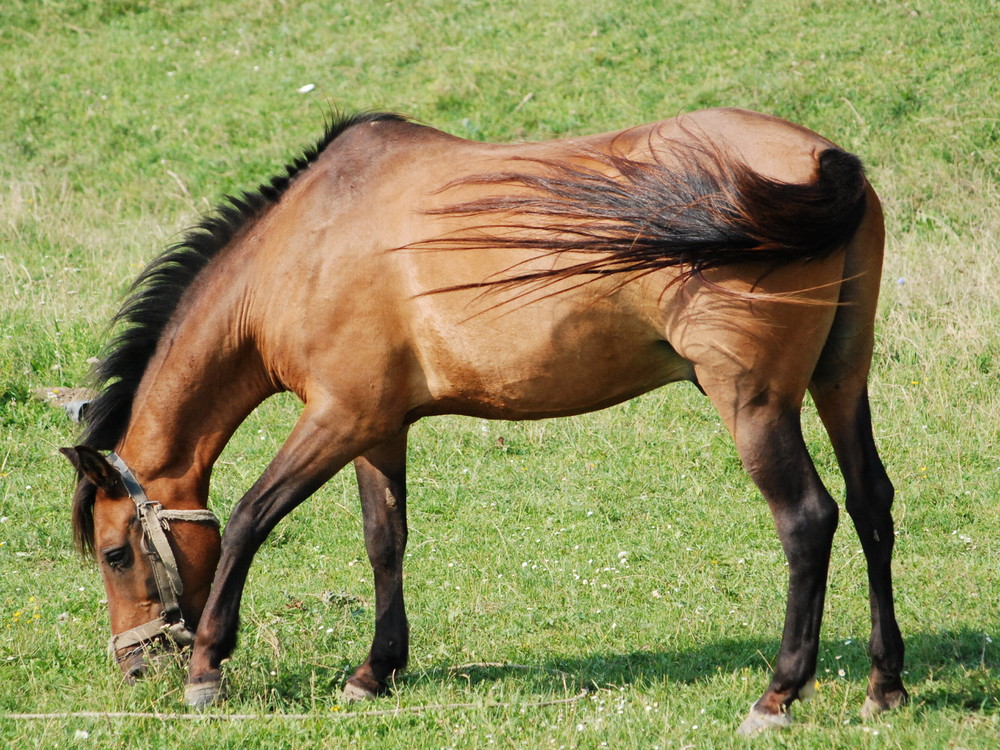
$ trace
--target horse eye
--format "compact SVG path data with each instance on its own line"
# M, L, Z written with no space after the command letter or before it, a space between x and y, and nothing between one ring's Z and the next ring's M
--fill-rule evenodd
M128 546L124 546L103 551L103 557L106 564L110 567L115 569L119 569L126 566L129 560L130 555Z

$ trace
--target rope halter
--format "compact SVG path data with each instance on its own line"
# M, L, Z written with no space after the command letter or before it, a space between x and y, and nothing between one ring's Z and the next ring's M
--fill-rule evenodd
M183 586L175 557L167 536L170 521L183 521L201 523L220 528L219 519L209 510L165 510L160 503L150 501L132 471L120 456L111 451L107 459L118 473L128 494L135 504L137 516L143 535L142 551L148 559L159 594L162 610L157 618L112 636L109 642L109 654L120 662L138 650L144 648L162 634L181 647L193 644L195 633L186 626L180 604ZM117 652L132 646L132 652L120 658L116 657Z

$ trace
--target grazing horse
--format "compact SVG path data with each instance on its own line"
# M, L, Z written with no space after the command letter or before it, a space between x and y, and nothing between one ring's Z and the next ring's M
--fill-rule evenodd
M710 398L733 437L741 460L770 507L789 566L788 604L773 678L740 730L749 733L790 722L789 705L812 692L830 551L839 511L815 470L801 435L800 408L810 390L846 481L846 504L867 558L872 621L870 675L863 715L895 707L908 697L901 681L903 645L894 614L890 567L894 536L890 512L893 490L873 441L867 389L884 239L882 210L857 158L799 125L748 111L720 108L607 134L541 143L500 145L466 141L389 114L368 113L336 120L316 147L252 193L232 198L145 269L116 319L122 327L96 370L103 388L88 412L82 445L62 450L79 471L73 514L77 544L99 561L109 601L113 652L127 677L139 675L152 642L193 643L185 694L190 705L206 706L220 697L221 665L235 647L241 597L253 556L277 523L349 462L355 464L376 594L375 636L368 657L346 681L347 698L382 694L408 659L408 628L402 592L402 565L407 537L405 459L408 427L421 417L448 413L514 420L572 415L606 407L673 381L692 381ZM212 466L236 429L259 402L280 391L293 391L305 405L298 421L264 472L234 508L223 533L206 507Z

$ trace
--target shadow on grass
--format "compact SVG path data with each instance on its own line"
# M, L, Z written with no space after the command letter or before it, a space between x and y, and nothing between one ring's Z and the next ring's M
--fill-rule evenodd
M544 663L515 665L475 664L457 666L443 665L405 674L400 681L400 689L460 679L470 686L517 682L523 691L550 695L554 690L574 692L584 688L599 689L632 686L641 688L665 681L680 684L704 683L721 675L751 671L763 690L769 678L771 662L778 647L778 639L745 638L716 640L695 648L672 651L639 650L629 653L599 653L584 657L564 658L556 657ZM908 637L905 682L911 691L916 711L924 712L948 708L979 712L987 715L1000 714L1000 643L991 645L982 631L965 628L945 632L912 634ZM864 643L824 640L820 645L819 672L822 680L825 666L845 669L853 680L866 679L870 666Z

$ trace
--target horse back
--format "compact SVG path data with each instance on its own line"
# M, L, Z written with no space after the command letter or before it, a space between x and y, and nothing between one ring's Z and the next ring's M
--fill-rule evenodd
M482 285L512 274L574 266L581 258L571 250L544 254L517 243L439 242L441 238L474 236L477 232L530 233L549 219L531 214L512 224L502 208L487 216L447 211L452 206L520 196L530 190L522 179L482 179L483 175L536 175L555 163L576 164L587 170L613 170L601 155L613 153L638 163L655 161L668 166L678 160L678 143L716 143L755 172L782 183L806 183L817 178L819 156L834 145L812 132L781 120L738 110L712 110L613 133L543 143L498 145L470 142L406 121L367 122L341 135L296 183L260 228L258 283L269 288L262 311L261 345L283 384L308 399L311 393L334 391L414 418L428 413L459 412L506 418L529 418L590 411L677 379L754 377L801 399L837 315L845 266L844 251L811 262L726 264L690 278L677 268L661 268L628 279L614 274L566 276L531 285ZM306 313L288 300L304 300Z

